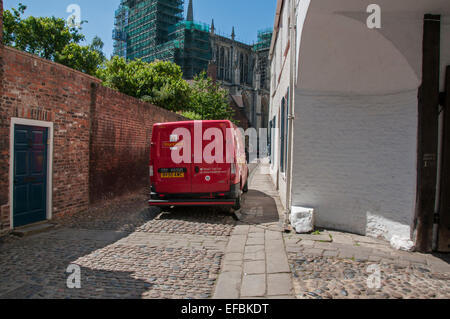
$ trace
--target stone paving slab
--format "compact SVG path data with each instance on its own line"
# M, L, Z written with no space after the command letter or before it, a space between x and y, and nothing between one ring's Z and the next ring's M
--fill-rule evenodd
M217 299L238 299L240 295L240 291L242 275L241 271L237 272L233 271L234 272L222 272L218 280L217 285L215 289L214 298Z
M264 297L266 294L266 275L264 274L261 274L257 275L244 275L241 288L241 297Z
M266 264L264 260L259 260L261 261L244 261L244 270L243 268L244 275L261 274L265 274L266 272Z
M283 273L281 274L268 274L267 278L268 284L268 290L267 292L268 296L278 296L282 295L284 296L288 295L292 295L293 292L292 277L291 273Z

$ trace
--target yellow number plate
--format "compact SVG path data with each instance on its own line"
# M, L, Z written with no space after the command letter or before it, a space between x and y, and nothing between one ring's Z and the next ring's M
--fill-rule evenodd
M184 173L161 173L161 178L183 178L185 177Z

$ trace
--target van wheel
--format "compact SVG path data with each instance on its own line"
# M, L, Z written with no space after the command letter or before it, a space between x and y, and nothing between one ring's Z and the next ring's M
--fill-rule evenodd
M248 186L248 180L247 180L245 185L243 189L244 194L245 193L248 193L249 189Z
M241 196L240 186L239 189L239 194L237 198L236 199L235 206L232 208L236 211L240 210L241 208L241 202L242 194Z

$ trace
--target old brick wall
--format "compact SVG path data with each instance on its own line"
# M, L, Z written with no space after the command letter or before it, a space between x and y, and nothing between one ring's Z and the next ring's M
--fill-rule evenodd
M186 120L181 116L101 86L96 89L96 100L92 110L91 150L90 169L90 193L91 203L143 189L149 186L149 176L148 165L152 128L153 124L160 122L169 122Z
M181 116L142 102L102 86L100 80L69 68L11 48L0 46L0 230L9 228L10 224L9 181L10 155L10 130L12 117L52 122L54 126L53 161L53 214L76 213L87 209L90 203L105 198L140 189L146 186L148 178L148 156L152 125L156 122L184 120Z
M76 212L86 209L89 203L88 183L89 179L89 122L91 94L90 89L92 81L100 84L99 80L68 68L4 46L2 55L3 63L3 71L2 92L0 102L0 128L1 132L0 145L0 206L3 206L3 222L9 221L9 195L10 135L11 117L50 122L54 123L53 162L53 213L65 213Z

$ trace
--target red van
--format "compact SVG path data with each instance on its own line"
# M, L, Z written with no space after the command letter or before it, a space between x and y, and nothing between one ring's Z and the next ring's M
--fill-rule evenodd
M155 124L153 128L149 163L151 192L150 206L164 207L173 206L232 206L235 210L240 208L242 192L248 192L248 178L249 172L246 160L246 156L242 132L231 121L188 121L184 122L164 123Z

